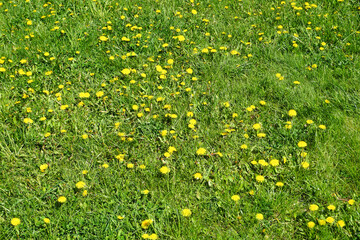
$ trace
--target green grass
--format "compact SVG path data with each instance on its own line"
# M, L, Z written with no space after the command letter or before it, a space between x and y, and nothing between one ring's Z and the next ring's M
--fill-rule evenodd
M152 239L290 239L360 239L359 189L360 121L360 31L360 4L356 0L307 2L303 1L169 1L62 1L48 3L37 0L24 1L3 1L0 6L0 239L140 239L152 234ZM278 158L279 166L259 166L262 159L268 162ZM145 219L154 220L147 230L141 227ZM319 221L332 216L334 222L320 225ZM190 209L192 213L188 218L182 215L182 209ZM10 222L15 218L20 218L21 224L14 227ZM320 206L316 212L308 210L311 203ZM171 171L163 175L159 169L166 165ZM75 188L79 181L85 182L85 189ZM287 114L292 108L298 113L293 118ZM298 148L299 140L308 143L305 148ZM166 158L170 145L177 149ZM90 93L90 98L81 98L79 93ZM205 156L195 153L201 148L206 150ZM261 130L252 129L255 123L261 123ZM57 202L60 196L66 196L66 203ZM235 194L241 196L237 203L231 199ZM258 175L265 176L263 183L256 180ZM202 179L194 179L194 173L201 173ZM256 220L256 214L263 214L264 220ZM189 125L191 119L197 120L192 129ZM43 173L39 168L42 164L48 167ZM264 138L257 137L257 133L266 133ZM310 221L316 223L312 229L308 225ZM332 211L328 209L329 204L337 208ZM101 41L99 36L106 36L107 41ZM124 74L123 69L130 69L130 74ZM338 221L343 221L346 226L340 227ZM43 218L49 218L51 223L45 223ZM33 123L24 123L29 118ZM160 133L167 130L165 137Z

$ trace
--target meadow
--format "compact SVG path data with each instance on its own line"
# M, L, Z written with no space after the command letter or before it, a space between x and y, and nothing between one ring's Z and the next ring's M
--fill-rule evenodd
M360 2L355 0L299 1L253 0L76 0L72 1L2 0L0 4L0 239L351 239L360 239L360 60Z

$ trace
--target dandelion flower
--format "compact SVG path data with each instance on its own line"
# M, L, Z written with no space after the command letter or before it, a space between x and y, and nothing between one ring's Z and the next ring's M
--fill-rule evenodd
M312 211L317 211L319 209L318 205L314 204L312 204L309 206L309 210Z
M330 224L334 222L336 220L332 217L328 217L327 219L326 217L326 222L330 223Z
M167 174L171 171L170 170L167 166L164 166L160 168L160 172L163 174Z
M265 176L259 175L256 176L256 181L259 182L264 182L265 178L263 177Z
M51 223L50 222L50 219L48 218L44 218L43 221L47 224Z
M44 164L40 165L39 169L40 167L41 172L46 172L44 171L48 168L48 164Z
M154 233L155 234L150 234L152 235L148 236L148 239L152 240L156 240L159 239L158 235Z
M130 69L124 68L126 69L124 69L120 72L125 75L129 75L131 73Z
M289 110L288 114L290 117L294 117L298 114L297 113L295 110L291 109L292 110Z
M279 187L283 187L284 185L285 184L281 182L277 182L275 185Z
M319 225L326 225L326 220L322 219L318 220Z
M270 161L270 165L274 167L279 166L279 160L275 159L273 159Z
M66 197L62 196L61 195L58 199L58 202L63 203L65 203L67 201Z
M232 200L236 202L240 200L240 196L238 195L233 195L231 198Z
M27 124L29 124L33 123L33 120L29 118L24 118L23 122Z
M181 212L184 217L189 217L192 213L190 209L183 209L182 212Z
M194 176L195 179L199 180L203 178L201 173L195 173Z
M96 94L97 97L102 97L104 94L104 92L102 91L98 91Z
M100 41L104 41L103 42L108 40L108 38L104 36L101 36L99 37Z
M264 218L263 214L259 213L257 213L255 217L256 217L257 220L263 220Z
M298 147L303 148L307 146L307 143L304 141L299 141L298 143Z
M149 190L145 189L146 190L142 190L141 193L145 195L149 194Z
M308 168L309 167L309 163L305 161L306 162L302 162L301 164L304 169Z
M307 223L307 226L310 228L314 228L315 227L315 223L312 221L311 221Z
M21 222L19 218L12 218L11 220L11 224L14 226L18 226Z
M355 200L354 199L350 199L348 202L349 205L353 205L355 202Z
M337 208L333 205L329 205L328 207L327 205L327 209L333 211Z
M76 183L76 187L77 189L81 189L85 187L86 186L85 182L81 181L80 181Z
M345 226L345 222L343 220L339 220L337 223L338 226L342 228Z
M202 148L199 148L196 152L197 155L205 155L206 153L206 149Z
M141 227L144 229L148 229L151 224L152 224L153 220L152 219L148 219L143 221L142 220Z
M259 130L261 128L261 124L257 123L253 125L253 129L255 130Z

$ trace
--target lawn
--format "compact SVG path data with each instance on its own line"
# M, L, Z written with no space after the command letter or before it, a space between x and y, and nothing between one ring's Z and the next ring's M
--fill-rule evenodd
M360 239L360 2L355 0L300 1L242 0L116 0L57 1L23 0L4 1L0 3L0 239L273 239Z

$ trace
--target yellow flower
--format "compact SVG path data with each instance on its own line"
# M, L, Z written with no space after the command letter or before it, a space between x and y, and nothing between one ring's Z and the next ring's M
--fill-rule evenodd
M120 72L125 75L129 75L131 73L130 69L124 68L126 69L124 69Z
M24 118L23 122L27 124L29 124L33 123L33 120L29 118Z
M116 217L120 220L124 219L124 217L119 215Z
M163 174L167 174L171 171L170 170L167 166L164 166L160 168L160 172Z
M263 220L264 218L263 214L259 213L256 214L256 219L259 220Z
M266 137L266 134L264 133L259 133L258 132L257 137L262 138Z
M336 220L332 217L328 217L327 219L326 217L326 222L330 223L330 224L334 222Z
M281 187L285 186L283 185L285 184L281 182L277 182L276 185L276 186Z
M262 100L262 101L259 102L261 106L262 104L263 106L266 105L266 102Z
M14 226L18 226L21 222L19 218L12 218L11 220L11 224Z
M199 148L196 152L197 155L205 155L206 153L206 149L202 148Z
M261 159L257 162L261 165L264 166L268 166L269 165L265 160Z
M80 98L89 98L90 96L90 94L86 92L80 92L79 95Z
M58 198L58 202L63 203L65 203L67 199L65 198L67 197L61 196Z
M298 143L298 147L303 148L307 146L307 143L303 141L299 141Z
M68 105L61 105L60 108L61 110L65 110L70 106Z
M355 200L353 199L351 199L348 201L349 205L353 205L355 202Z
M152 219L148 219L143 221L142 220L141 227L144 229L148 229L151 224L152 224L153 220Z
M185 37L183 35L179 35L178 37L177 35L177 38L180 42L185 41Z
M83 197L86 197L88 195L88 191L86 190L84 190L82 194Z
M253 129L255 130L259 130L261 128L261 124L257 123L253 125Z
M87 139L88 138L88 134L83 134L82 137L83 139Z
M50 219L48 218L44 218L43 221L47 224L51 223L50 222Z
M233 195L231 198L232 200L236 202L240 200L240 196L238 195Z
M315 227L315 223L311 221L307 223L307 226L310 228L314 228Z
M44 171L48 168L48 164L44 164L40 165L40 168L41 172L46 172Z
M186 69L186 72L190 74L194 73L192 72L194 71L190 68Z
M149 192L150 191L146 189L146 190L141 191L142 194L147 195Z
M239 147L242 149L247 149L249 147L245 144L243 144Z
M337 208L333 205L330 205L326 208L329 210L333 211Z
M191 12L192 14L196 15L197 13L197 11L193 9Z
M150 234L152 235L148 236L148 239L152 240L156 240L159 239L158 235L154 233L155 234Z
M190 209L183 209L182 211L182 215L185 217L189 217L192 213Z
M101 166L106 169L107 168L110 166L106 163L105 163Z
M309 167L309 163L305 161L306 162L302 162L301 164L304 169L305 167L305 169Z
M127 166L127 168L131 168L129 169L134 168L134 164L130 163L128 163Z
M177 151L175 147L171 146L168 148L168 152L170 153L174 153L173 152Z
M32 21L30 20L28 20L27 23L27 25L32 25Z
M102 97L104 94L104 92L102 91L98 91L96 94L97 97Z
M343 227L345 226L345 222L343 220L339 220L337 223L338 226L342 228Z
M194 176L195 179L199 180L203 178L201 173L195 173Z
M279 160L275 159L273 159L270 161L270 165L275 167L279 165Z
M107 41L108 39L108 38L104 36L100 36L99 39L102 41Z
M324 125L319 125L318 127L321 129L325 130L326 128L326 126Z
M81 181L80 181L76 183L76 187L77 189L81 189L85 187L86 186L85 182Z
M312 211L317 211L319 209L318 205L314 204L312 204L309 206L309 210Z
M326 225L326 220L321 219L319 220L318 221L319 225Z
M259 182L264 182L265 178L263 177L265 176L259 175L256 176L256 181Z
M298 114L297 113L295 110L291 109L292 110L289 110L288 114L290 117L294 117Z

